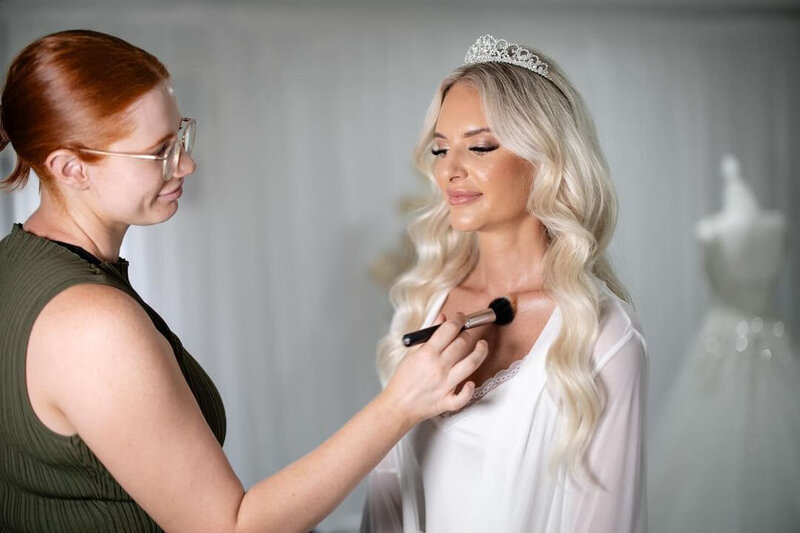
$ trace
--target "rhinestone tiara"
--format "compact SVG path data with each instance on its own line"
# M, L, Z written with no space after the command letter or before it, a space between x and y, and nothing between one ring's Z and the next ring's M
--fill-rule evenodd
M489 34L479 37L473 45L468 50L464 60L464 65L488 62L501 62L516 65L527 69L549 79L549 69L548 64L540 60L538 56L531 51L515 43L510 43L504 39L497 39Z

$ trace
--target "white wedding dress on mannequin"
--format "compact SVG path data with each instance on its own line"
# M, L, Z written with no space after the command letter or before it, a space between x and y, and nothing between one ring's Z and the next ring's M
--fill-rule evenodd
M736 532L790 533L800 531L800 361L792 351L784 323L777 318L772 305L779 268L785 254L785 220L782 212L762 210L739 174L738 161L727 155L721 164L725 186L723 211L700 221L696 228L712 293L712 304L698 336L686 357L649 445L650 525L653 533Z

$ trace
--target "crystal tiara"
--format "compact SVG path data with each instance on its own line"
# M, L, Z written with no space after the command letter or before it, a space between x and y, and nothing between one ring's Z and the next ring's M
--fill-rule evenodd
M479 37L473 45L468 50L464 60L464 65L488 62L503 62L523 67L549 79L549 68L547 64L540 60L538 56L531 51L515 43L510 43L504 39L497 39L491 35L487 34Z

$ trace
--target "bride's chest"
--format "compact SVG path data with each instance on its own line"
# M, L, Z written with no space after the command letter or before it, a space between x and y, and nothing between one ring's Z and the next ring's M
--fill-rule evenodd
M492 324L471 329L468 334L476 341L483 339L489 344L489 355L486 360L468 379L480 386L525 357L529 353L541 334L553 310L553 305L542 305L538 307L518 312L511 323L503 326ZM459 312L467 314L486 308L487 302L454 289L448 297L440 311L449 317Z

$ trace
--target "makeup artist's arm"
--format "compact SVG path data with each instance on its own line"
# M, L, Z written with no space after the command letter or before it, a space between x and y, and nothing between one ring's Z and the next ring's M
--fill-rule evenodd
M36 321L30 339L28 355L29 386L47 395L42 402L63 414L62 433L77 433L130 495L164 530L183 532L307 531L330 512L414 424L443 411L457 409L467 402L474 386L466 387L456 396L453 388L472 373L487 355L484 341L473 347L467 332L459 334L464 316L446 322L426 344L409 352L384 390L322 445L294 463L245 491L204 419L165 338L159 334L142 308L132 298L110 287L82 285L68 289L49 302Z

